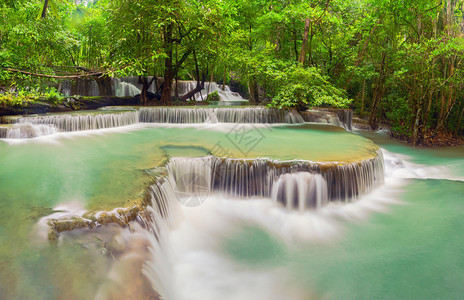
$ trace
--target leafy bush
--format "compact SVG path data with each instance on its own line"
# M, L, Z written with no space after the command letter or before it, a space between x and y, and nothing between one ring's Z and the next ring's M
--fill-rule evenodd
M206 102L213 102L220 101L220 97L217 91L214 92L209 94L208 95L206 99Z
M386 116L392 126L391 131L392 135L401 138L406 139L411 137L411 124L413 116L412 110L405 99L401 97L391 97L385 105L390 108L386 111Z
M282 108L290 108L292 107L300 109L309 106L328 106L342 108L346 108L351 101L346 96L344 91L333 86L326 78L322 76L316 68L306 68L299 66L293 66L277 73L275 77L270 79L275 82L274 86L276 87L275 94L270 105L271 107Z

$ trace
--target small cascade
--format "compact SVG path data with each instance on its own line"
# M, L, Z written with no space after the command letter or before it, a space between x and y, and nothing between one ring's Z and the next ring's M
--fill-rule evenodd
M49 135L56 133L57 129L52 125L36 124L26 123L21 124L15 124L10 127L4 127L0 128L0 138L15 139L26 139Z
M191 191L185 188L189 183L194 186L199 182L202 189L208 188L212 191L223 192L227 194L243 197L271 197L280 202L284 202L286 207L302 209L318 207L330 201L348 201L370 191L383 182L384 178L384 166L382 153L378 150L378 156L360 162L344 164L322 164L305 161L291 162L282 162L265 159L259 159L249 160L211 157L197 158L175 158L168 163L167 168L173 179L181 187L181 191Z
M352 128L353 110L306 110L308 111L301 112L302 117L306 122L323 123L330 124L341 127L348 131L352 132Z
M212 120L224 123L288 123L292 124L297 123L303 123L304 121L300 114L293 110L282 110L262 108L174 108L144 107L139 109L140 115L140 122L157 123L204 123Z
M209 115L209 109L197 108L193 109L189 108L182 108L150 107L143 107L139 109L139 121L145 123L205 123Z
M141 93L141 90L139 89L134 85L130 83L124 82L119 82L119 83L117 86L115 94L118 97L126 97L131 96L131 97Z
M70 115L66 114L58 115L52 115L32 117L24 117L16 119L15 122L19 123L23 123L51 125L60 130L68 132L75 131L90 130L110 128L130 125L138 123L138 112L134 111L126 112L110 114L109 113L103 114L94 114Z
M174 294L172 268L173 257L171 257L173 252L170 248L169 239L169 232L175 225L178 219L179 209L179 205L175 191L174 184L169 176L151 186L149 190L149 194L151 202L147 209L149 214L148 216L147 229L153 238L149 238L150 244L151 259L144 264L142 272L149 279L154 290L161 295L161 299L174 299Z
M202 101L206 100L207 96L212 93L217 92L219 96L221 102L234 102L238 103L242 102L249 102L241 97L240 93L232 92L227 85L222 90L222 85L219 85L215 82L204 82L204 89L200 92L196 93L192 98L196 101ZM177 89L179 96L183 96L196 87L197 83L196 81L177 81ZM174 82L172 95L175 96L175 91L176 85Z
M187 169L183 169L185 158L174 158L172 158L167 166L168 173L171 180L175 183L177 199L186 206L199 206L205 199L212 189L212 168L202 159L191 159Z
M62 82L60 91L63 95L68 96L78 95L85 96L99 96L100 94L99 85L96 80L92 79L77 79L74 81L66 81Z
M204 121L207 123L211 124L215 124L219 122L217 117L215 113L213 112L215 111L210 111L210 112L206 120Z
M314 174L307 172L299 172L295 173L289 173L281 175L273 185L272 190L271 198L275 201L282 203L288 209L293 209L303 211L309 208L318 208L328 203L328 193L327 184L324 178L319 174Z
M71 94L71 82L69 81L66 81L62 82L58 91L62 93L62 94L66 96L70 96Z
M341 123L346 130L351 132L352 131L353 115L353 110L349 109L344 109L346 110L339 110L337 111L338 117Z

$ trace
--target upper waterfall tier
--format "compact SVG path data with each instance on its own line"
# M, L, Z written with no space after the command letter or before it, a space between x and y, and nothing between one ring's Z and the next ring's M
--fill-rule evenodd
M138 123L138 113L135 111L127 111L129 112L113 113L77 114L64 114L48 115L32 117L17 118L13 120L18 123L41 124L50 125L62 131L70 132L75 131L91 130L100 129L111 128L130 125L133 124Z
M305 122L325 123L334 125L342 127L348 131L352 131L353 111L351 110L345 110L337 109L339 110L327 109L320 109L316 110L312 109L312 110L303 111L301 114Z
M303 123L304 121L300 114L293 110L281 110L256 107L252 108L179 108L157 107L143 107L139 109L140 117L140 122L159 123L243 123L259 123L263 124L284 123L292 124L297 123Z
M77 95L86 96L113 96L122 97L135 96L141 93L142 85L139 80L138 76L129 76L125 77L101 79L97 80L93 79L83 79L69 80L65 81L59 85L58 90L63 94L67 96ZM210 93L218 92L220 102L246 103L249 100L244 99L239 93L231 91L230 87L219 85L215 82L205 82L202 90L191 97L194 101L204 101ZM177 96L181 97L196 88L197 82L193 81L180 80L172 82L172 89L171 96ZM162 83L162 78L157 78L156 85L154 81L147 91L156 94L158 88ZM149 82L153 77L149 76L148 78Z

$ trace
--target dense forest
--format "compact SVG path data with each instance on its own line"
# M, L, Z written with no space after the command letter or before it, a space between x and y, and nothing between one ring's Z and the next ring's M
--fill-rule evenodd
M0 104L5 105L22 105L39 97L59 99L60 95L53 86L61 80L72 78L138 75L143 85L141 100L147 102L147 88L157 82L149 78L163 77L165 82L188 79L197 81L197 89L201 89L206 80L233 85L254 104L282 108L294 107L298 109L315 106L351 108L374 128L383 123L389 124L393 135L416 144L424 144L438 135L457 137L464 133L464 73L463 69L464 39L464 0L272 0L92 0L88 1L54 0L3 0L0 7ZM162 104L169 105L172 100L170 83L159 87Z

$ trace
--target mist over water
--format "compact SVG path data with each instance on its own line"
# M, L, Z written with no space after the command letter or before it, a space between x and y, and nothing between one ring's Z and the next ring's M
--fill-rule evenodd
M237 198L218 193L209 196L202 205L195 207L179 207L183 218L179 225L171 230L169 236L169 248L172 252L169 299L373 299L383 299L419 297L430 299L444 295L449 299L457 299L463 287L458 283L463 277L456 267L438 272L433 269L464 263L462 238L452 234L446 238L452 241L446 245L437 235L449 235L448 228L443 222L451 217L455 222L462 217L462 212L449 213L462 205L459 200L464 194L464 177L460 176L463 164L455 167L430 165L414 163L414 151L406 155L383 150L385 161L385 184L352 203L330 203L321 208L302 212L288 209L269 198ZM442 271L454 279L450 282L444 279ZM436 207L436 215L430 212L431 207ZM444 245L448 252L442 254ZM437 201L439 193L443 199ZM443 201L450 202L443 206Z
M178 197L189 195L176 192L172 182L162 186L156 197L170 199L170 205L149 207L153 227L135 224L125 229L113 226L62 234L57 248L45 241L47 217L82 215L90 209L103 209L121 205L143 185L147 177L146 169L157 165L164 159L180 156L187 151L194 157L204 157L218 141L231 143L225 136L235 128L235 124L140 124L82 132L56 133L27 140L9 139L0 144L2 203L0 226L0 266L0 294L7 299L29 298L46 299L69 297L105 299L149 298L159 293L166 299L403 299L459 299L463 293L464 241L460 232L463 227L464 165L463 148L435 149L413 149L374 133L371 137L384 148L385 183L350 203L326 201L323 178L317 175L295 173L277 178L275 188L264 196L239 197L219 190L210 191L196 205L186 206ZM372 143L333 126L248 124L242 128L260 130L266 137L248 155L252 157L260 152L273 159L306 159L310 156L322 161L341 160L345 157L369 157L373 152ZM318 198L316 206L300 209L299 202L280 201L294 196ZM289 143L291 139L301 141L297 146ZM185 193L198 191L184 187ZM275 143L283 146L276 151ZM244 155L235 149L236 156Z

